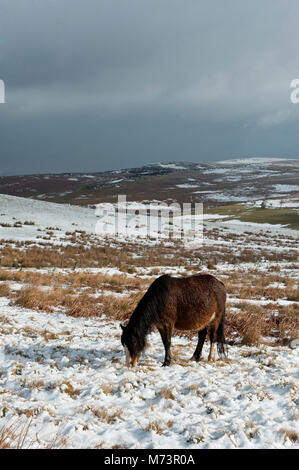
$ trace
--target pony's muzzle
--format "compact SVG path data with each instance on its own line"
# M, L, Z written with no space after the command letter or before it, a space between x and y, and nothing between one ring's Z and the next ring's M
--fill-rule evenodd
M125 346L124 345L125 355L126 365L129 366L131 365L131 358L130 353L127 347Z
M139 357L135 356L131 358L131 366L134 367L138 364L137 363L138 358Z
M130 367L135 367L137 364L138 359L138 355L131 356L129 350L125 345L124 347L126 359L126 366Z

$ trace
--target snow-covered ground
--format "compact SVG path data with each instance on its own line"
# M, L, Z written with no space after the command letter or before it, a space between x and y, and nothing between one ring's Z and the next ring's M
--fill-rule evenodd
M196 184L187 183L183 183L182 184L178 184L175 186L182 189L191 188L196 188L200 185Z
M166 164L158 163L158 165L162 168L169 168L179 170L184 170L187 168L181 165L179 165L175 163L170 163Z
M116 204L107 204L103 205L99 204L96 210L88 208L66 204L58 204L30 199L0 194L0 239L8 240L23 241L29 240L34 241L41 240L41 236L46 236L49 230L53 232L52 243L60 243L65 236L66 231L70 233L77 230L84 231L88 234L100 236L109 233L107 226L102 233L100 228L104 226L101 218L101 206L108 208L108 211L114 211ZM205 224L208 230L218 228L225 231L230 230L234 233L248 230L256 232L270 230L273 234L278 233L288 235L293 234L297 234L297 232L278 225L247 223L237 220L230 220L228 226L223 217L204 213ZM170 207L163 202L154 201L149 205L145 205L153 210L166 208ZM128 208L140 209L145 207L144 203L133 203L129 202ZM129 232L130 238L135 235L131 224ZM140 236L142 233L141 227L136 232L136 236ZM15 222L21 222L20 227L14 227ZM25 221L34 223L34 225L24 225ZM207 239L203 242L208 244L211 240ZM232 200L232 196L227 196L228 200ZM217 191L213 196L217 199ZM1 226L1 224L9 224L9 226ZM197 223L199 223L198 217L202 216L196 216ZM146 221L143 221L144 227L146 227ZM153 228L152 235L156 233ZM114 231L114 224L111 230Z
M54 228L57 239L65 236L65 232L72 232L76 230L83 230L89 233L94 233L97 221L95 211L91 209L67 204L58 204L18 197L0 194L0 224L3 223L11 225L11 227L6 227L0 226L0 239L13 240L36 240L37 236L45 235L49 228ZM14 227L15 222L22 222L22 227ZM34 225L24 225L25 221L34 223Z
M282 197L284 198L271 199L271 198L263 200L258 200L251 202L247 204L252 206L259 207L264 203L265 207L268 208L299 208L299 198L297 197L290 198L286 197Z
M32 417L27 441L34 440L33 446L59 445L62 438L67 447L84 448L88 447L161 448L284 448L297 447L287 436L299 432L296 418L298 367L298 349L292 350L287 347L269 348L229 347L229 360L210 363L205 360L197 364L188 361L196 345L187 339L175 337L173 341L174 365L168 368L162 368L163 348L159 335L155 333L150 336L150 345L136 369L127 368L120 340L120 329L118 324L107 319L74 319L61 314L44 314L9 306L7 300L0 299L2 323L0 363L1 408L1 424L10 422L11 417L18 416L25 421L28 416Z
M256 165L260 164L264 165L267 164L271 165L276 164L288 164L292 165L294 161L294 160L288 158L270 157L252 157L250 158L235 159L227 160L223 160L215 162L216 163L226 165Z
M299 192L299 185L293 185L281 184L277 184L275 185L274 186L274 191L279 192L277 193L282 193L287 194L292 191L296 191Z
M298 360L299 348L293 349L287 346L230 346L228 359L207 363L207 343L204 349L204 360L197 364L187 360L192 356L197 341L175 336L172 341L174 362L170 368L162 368L164 349L158 333L152 333L149 338L150 346L143 355L136 369L127 368L120 340L121 329L119 323L106 317L88 319L68 317L61 308L58 313L45 313L18 307L6 297L0 297L0 427L9 426L13 420L25 424L32 418L25 446L30 442L33 447L71 447L92 448L97 447L154 448L298 448L299 433L297 408L299 403L298 388ZM97 220L95 211L90 209L0 195L0 223L13 225L17 221L23 222L21 227L0 227L0 240L37 240L40 234L46 234L49 226L57 228L49 243L55 244L67 231L82 230L93 234ZM247 247L257 251L266 249L276 254L289 253L296 245L297 232L278 225L246 223L215 214L204 214L206 233L214 231L214 235L205 235L204 245L229 250L231 256ZM298 270L294 260L279 264L279 274L294 281L294 295L298 285ZM217 264L217 273L229 277L239 266L227 262ZM156 271L178 274L183 272L187 266L155 266ZM147 277L153 268L137 266L134 273L126 276ZM116 268L104 267L96 269L84 269L84 271L111 274L122 274ZM258 270L269 274L272 264L261 259ZM250 259L241 266L245 272L258 266ZM280 307L299 302L279 298L275 303ZM267 300L244 299L249 303L262 306ZM14 291L24 287L21 283L11 283ZM229 301L233 304L241 300L230 295ZM50 271L45 268L37 270L41 275ZM271 288L282 288L284 284L276 283ZM32 221L36 225L24 225L25 220ZM252 238L244 242L249 232ZM64 272L55 267L55 272Z

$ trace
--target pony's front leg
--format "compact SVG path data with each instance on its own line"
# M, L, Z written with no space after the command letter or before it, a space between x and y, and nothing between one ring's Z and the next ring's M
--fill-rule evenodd
M172 360L170 352L171 342L171 329L169 328L158 328L159 331L164 345L165 351L165 357L162 366L169 366Z

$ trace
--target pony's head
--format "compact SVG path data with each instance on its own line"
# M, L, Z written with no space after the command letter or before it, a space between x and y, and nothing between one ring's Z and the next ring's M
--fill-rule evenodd
M144 346L135 332L135 335L133 329L128 326L121 325L122 331L121 342L124 348L126 357L126 364L134 367L136 365L141 352Z

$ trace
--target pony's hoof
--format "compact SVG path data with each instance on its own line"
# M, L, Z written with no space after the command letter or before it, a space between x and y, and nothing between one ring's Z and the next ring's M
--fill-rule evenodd
M200 360L201 359L195 356L192 356L190 359L190 361L199 362Z
M170 366L170 361L165 361L162 365L162 367L166 367Z

